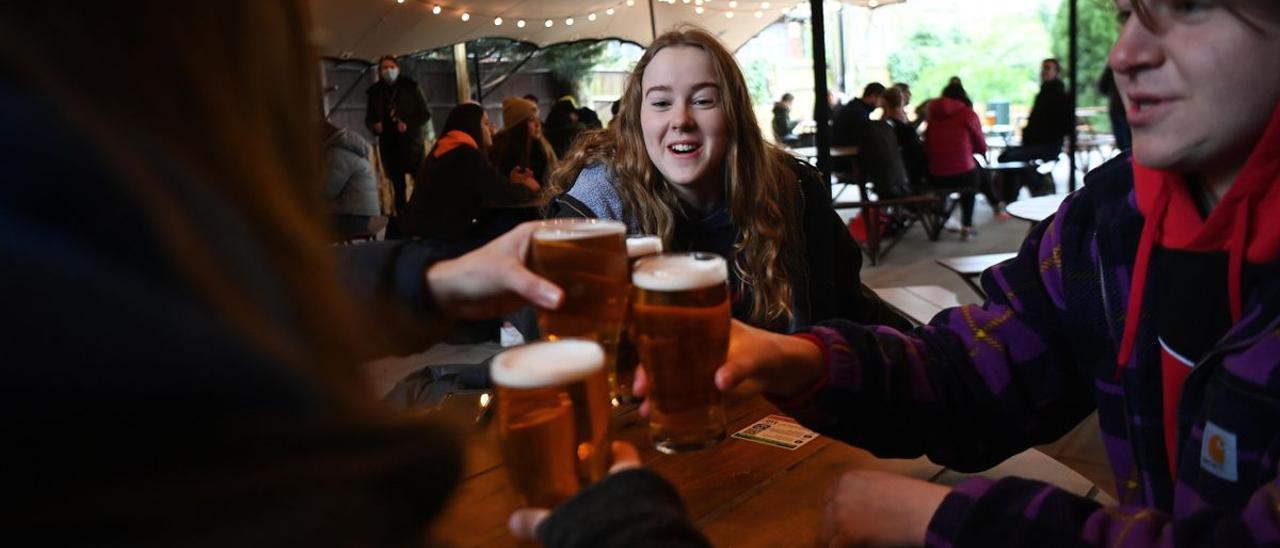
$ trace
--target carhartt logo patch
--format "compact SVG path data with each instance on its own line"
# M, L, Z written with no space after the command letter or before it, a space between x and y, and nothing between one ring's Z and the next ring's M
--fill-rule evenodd
M1211 422L1207 422L1203 432L1200 462L1202 469L1226 481L1237 481L1237 443L1235 434L1229 432L1219 427Z

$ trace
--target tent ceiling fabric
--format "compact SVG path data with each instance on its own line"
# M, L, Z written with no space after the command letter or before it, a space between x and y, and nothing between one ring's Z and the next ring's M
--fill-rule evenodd
M681 23L697 24L715 33L726 45L735 50L781 16L784 10L796 5L795 1L736 0L730 9L731 0L703 0L702 6L678 0L674 3L652 0L654 25L650 21L650 4L648 0L633 0L633 7L624 0L443 0L438 4L430 1L411 0L399 4L394 0L310 0L316 31L315 39L322 55L328 57L373 60L384 54L403 55L485 37L503 37L530 42L540 46L586 39L614 38L647 45L652 37L652 27L659 33ZM463 12L469 13L469 21L462 21ZM497 17L502 17L502 25L494 25ZM522 29L516 25L521 19L526 23ZM439 5L440 14L433 13L433 7ZM570 16L574 20L572 26L565 23ZM703 14L694 13L699 6ZM594 13L594 21L587 18Z

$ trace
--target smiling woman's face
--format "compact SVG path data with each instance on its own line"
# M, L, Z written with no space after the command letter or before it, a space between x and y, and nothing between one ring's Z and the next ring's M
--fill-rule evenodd
M1227 9L1225 0L1145 0L1156 29L1148 28L1133 12L1133 0L1116 0L1123 27L1109 58L1133 133L1133 152L1138 161L1151 167L1206 175L1229 174L1241 167L1264 130L1280 98L1280 12L1273 6L1244 7L1248 2L1237 2L1238 10Z
M724 169L724 162L729 143L726 117L710 54L700 48L685 46L674 46L663 49L653 56L642 77L642 101L640 119L646 150L651 161L666 180L679 190L717 189Z

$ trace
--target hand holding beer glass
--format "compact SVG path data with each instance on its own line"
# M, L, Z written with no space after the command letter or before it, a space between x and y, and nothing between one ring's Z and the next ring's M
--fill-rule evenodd
M726 261L713 253L662 254L642 259L636 263L632 277L634 288L630 334L646 374L650 411L650 431L656 448L666 454L707 448L716 445L726 435L726 423L721 394L715 384L715 371L725 360L729 343L730 311Z
M605 351L605 365L612 393L616 386L615 370L617 346L630 288L625 237L626 225L617 221L590 219L557 219L539 222L532 236L531 269L564 290L564 300L557 310L539 309L538 322L541 335L551 341L566 338L583 338L597 341Z
M581 488L602 478L608 470L610 454L608 430L610 414L604 364L605 355L599 344L591 341L569 339L525 345L501 353L491 362L491 377L496 388L497 426L512 485L522 498L523 507L552 508L577 493Z

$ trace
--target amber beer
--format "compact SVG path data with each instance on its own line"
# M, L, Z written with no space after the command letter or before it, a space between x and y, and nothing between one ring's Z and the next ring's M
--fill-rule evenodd
M565 297L557 311L539 310L538 322L541 335L549 340L571 337L595 340L604 348L606 373L612 393L616 387L615 370L617 346L630 289L624 224L617 221L589 219L543 220L532 235L531 268L563 289Z
M491 362L491 377L496 388L497 426L511 482L526 507L552 508L577 493L581 488L602 478L606 474L609 458L608 428L610 413L603 349L596 342L571 339L525 345L501 353Z
M636 401L631 390L638 362L638 356L629 335L630 311L628 307L620 335L617 354L615 372L615 393L616 403L632 403ZM635 262L644 257L660 253L663 249L662 240L656 235L629 235L626 240L629 265L634 266Z
M726 261L712 253L659 254L636 262L632 278L634 287L631 335L648 378L651 409L650 430L656 448L666 454L707 448L719 442L726 435L726 422L720 393L714 385L714 372L725 360L729 342L730 311Z

